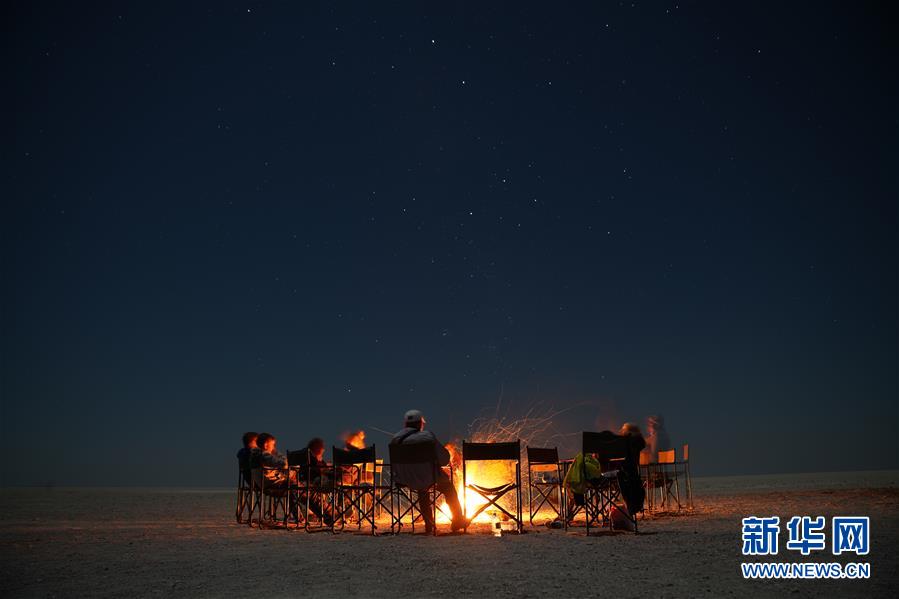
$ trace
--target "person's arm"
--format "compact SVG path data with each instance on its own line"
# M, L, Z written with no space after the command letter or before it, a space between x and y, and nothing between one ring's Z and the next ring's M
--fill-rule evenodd
M432 432L431 436L435 445L435 455L437 462L439 466L445 466L449 464L451 457L449 451L445 447L436 437Z
M261 461L262 465L272 468L281 468L285 467L287 462L286 457L276 454L266 452L261 455Z

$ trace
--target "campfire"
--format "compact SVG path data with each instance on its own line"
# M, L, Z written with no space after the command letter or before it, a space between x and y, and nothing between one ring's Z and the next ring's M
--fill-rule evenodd
M365 430L358 430L345 434L345 441L347 448L351 447L357 449L363 449L366 447L365 440Z
M523 485L526 478L526 446L556 446L564 440L564 435L555 431L553 424L555 417L563 412L550 409L541 410L535 405L522 418L513 418L501 413L499 404L492 415L477 418L470 426L466 440L473 442L502 442L520 439L522 452L521 463ZM488 461L468 461L466 467L467 483L489 487L515 480L514 464L508 462ZM487 502L482 496L473 492L464 493L461 441L454 441L445 445L451 456L450 466L459 498L467 515L473 514ZM438 503L437 521L444 524L450 522L450 512L442 498ZM486 509L472 521L487 523L491 521L492 515ZM499 500L500 505L514 512L512 504L513 496L509 495L507 501Z

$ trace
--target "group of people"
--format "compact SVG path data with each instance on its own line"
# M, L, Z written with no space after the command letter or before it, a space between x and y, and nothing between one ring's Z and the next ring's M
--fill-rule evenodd
M270 433L247 432L242 436L243 446L237 454L240 469L246 481L250 481L252 468L261 466L266 485L272 488L282 488L308 477L308 481L316 485L325 486L330 483L331 467L324 459L325 441L315 436L306 446L309 468L288 469L288 458L277 451L277 439ZM452 515L451 529L455 531L465 528L467 524L455 488L444 471L438 467L435 480L434 469L425 464L396 464L392 471L397 483L419 492L420 509L425 522L426 532L433 532L435 525L429 494L425 491L435 485L444 496ZM403 428L394 435L390 444L428 444L433 446L435 460L440 467L450 463L450 453L431 431L425 429L425 418L420 410L409 410L404 415ZM333 519L328 507L310 498L310 509L329 526ZM295 518L298 508L292 496L289 508ZM353 440L358 442L358 435ZM352 448L348 441L348 449Z
M583 505L585 492L587 484L598 484L603 472L609 467L614 468L617 474L617 482L625 505L620 513L612 512L612 518L618 522L617 526L632 527L634 515L643 509L645 498L645 490L640 471L641 457L649 463L657 463L659 451L670 449L671 445L662 416L650 416L647 420L647 434L645 438L638 424L631 422L624 423L616 434L609 432L604 434L614 437L627 439L626 457L613 465L600 463L597 455L588 455L578 454L566 475L565 482L571 493L575 505Z
M264 466L262 473L267 487L275 489L284 489L291 483L296 484L299 479L307 478L312 484L327 484L327 473L330 467L324 459L325 443L323 439L316 437L310 440L306 447L308 454L308 468L295 470L288 468L288 458L277 450L277 438L269 433L246 432L242 437L243 447L236 453L241 474L246 481L250 482L253 468ZM310 499L310 509L329 526L332 522L332 516L328 507L314 499ZM289 508L293 517L297 517L299 507L291 494Z
M308 455L308 468L288 469L288 458L277 451L277 439L270 433L247 432L243 436L243 446L237 453L240 468L246 480L250 480L252 467L262 466L267 486L284 488L290 483L297 483L296 477L321 486L329 484L332 468L324 459L325 441L318 437L311 439L305 448ZM657 461L659 451L670 448L671 444L661 416L651 416L647 421L647 434L645 438L638 425L630 422L624 424L617 434L628 438L631 453L620 468L618 478L620 488L630 514L634 514L642 508L645 496L639 470L640 453L647 453L651 463ZM429 464L394 464L392 473L397 483L419 492L420 508L427 533L433 532L435 525L430 496L426 491L434 485L444 497L452 515L451 529L455 531L465 528L467 524L455 487L442 468L433 469ZM390 444L427 444L433 446L435 461L439 467L450 464L450 453L431 431L425 429L426 419L420 410L409 410L404 414L403 427L391 439ZM310 508L329 526L334 518L328 507L310 499ZM600 465L588 456L578 456L583 461L588 481L592 476L599 477ZM353 449L352 442L359 443L359 432L347 441L347 449ZM574 489L575 502L583 502L583 496ZM290 509L295 518L298 507L291 502Z

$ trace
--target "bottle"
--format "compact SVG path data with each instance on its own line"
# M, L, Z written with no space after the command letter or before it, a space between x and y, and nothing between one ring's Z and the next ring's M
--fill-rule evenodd
M493 537L502 537L502 524L499 519L496 511L491 511L491 525L493 532Z

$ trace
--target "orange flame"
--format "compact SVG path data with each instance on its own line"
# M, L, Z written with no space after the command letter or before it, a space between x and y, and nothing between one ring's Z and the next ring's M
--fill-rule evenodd
M365 434L364 430L358 430L348 434L345 441L347 448L363 449L366 447L365 442Z

